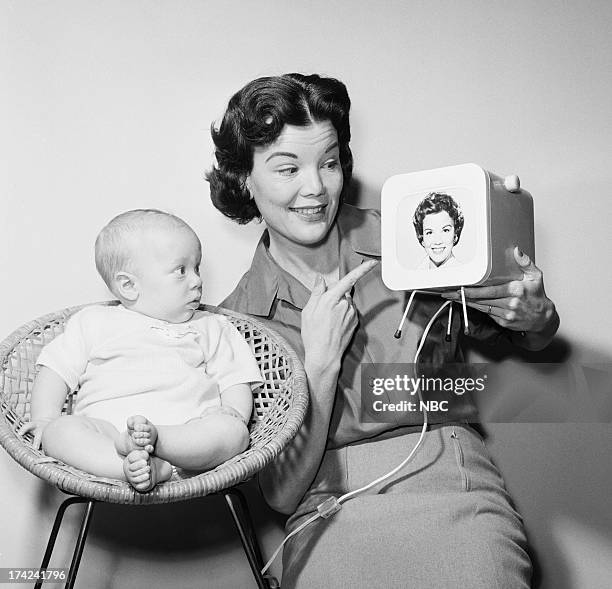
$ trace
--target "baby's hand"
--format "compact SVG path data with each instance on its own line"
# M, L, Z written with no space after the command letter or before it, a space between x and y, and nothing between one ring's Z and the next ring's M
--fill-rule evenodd
M37 420L33 420L26 423L19 429L17 433L22 436L29 432L34 432L34 439L32 445L35 450L40 449L41 445L42 436L43 432L46 427L52 420L50 419L39 419Z

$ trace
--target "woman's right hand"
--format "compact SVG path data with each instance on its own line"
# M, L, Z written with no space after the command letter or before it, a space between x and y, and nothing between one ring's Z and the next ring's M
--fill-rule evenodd
M342 356L358 323L357 315L352 303L350 292L356 282L371 270L379 263L375 260L369 260L354 269L328 289L322 275L318 275L309 300L302 312L301 333L305 351L305 365L310 376L309 370L321 373L330 371L338 372Z

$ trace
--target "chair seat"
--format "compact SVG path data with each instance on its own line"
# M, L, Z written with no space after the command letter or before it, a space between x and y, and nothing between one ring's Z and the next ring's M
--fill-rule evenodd
M300 360L283 338L253 318L218 307L200 306L204 310L225 315L245 338L254 354L265 382L261 388L254 391L254 411L249 427L251 441L247 450L209 471L197 474L176 470L170 480L160 484L148 493L139 493L124 481L100 478L65 464L32 447L33 436L30 432L22 436L17 433L24 422L29 419L31 389L37 371L36 360L42 348L62 331L68 318L86 304L46 315L29 323L18 329L0 344L1 387L0 392L0 443L17 462L35 475L49 482L65 492L100 501L127 504L150 504L175 502L211 494L245 481L273 460L296 434L303 420L308 403L307 380ZM64 408L64 413L70 413L72 400L69 395ZM107 305L118 304L115 300L96 304Z

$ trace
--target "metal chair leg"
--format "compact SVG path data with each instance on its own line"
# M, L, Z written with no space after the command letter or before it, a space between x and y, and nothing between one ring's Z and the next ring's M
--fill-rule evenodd
M54 522L40 568L45 569L48 567L58 534L66 509L70 506L77 503L86 503L87 505L80 528L79 533L65 587L67 589L73 588L85 543L95 501L81 497L69 497L59 507ZM38 580L34 587L36 589L41 589L42 585L42 580Z
M73 589L74 584L78 570L92 516L95 503L95 500L89 500L84 513L71 564L65 589Z
M261 570L263 567L263 557L258 543L245 499L241 492L234 488L222 491L225 498L237 528L241 541L252 571L259 589L270 589L270 585L267 578L262 575Z

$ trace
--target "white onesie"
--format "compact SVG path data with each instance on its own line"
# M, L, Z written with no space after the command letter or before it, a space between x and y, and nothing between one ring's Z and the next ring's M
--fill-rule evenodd
M53 370L66 382L71 391L79 388L73 413L106 420L122 431L126 426L126 419L132 415L143 415L154 424L181 424L199 416L206 408L220 406L220 393L231 385L250 382L252 389L261 384L262 378L256 361L246 341L224 316L205 312L188 322L176 324L152 318L119 306L89 306L74 314L66 324L65 331L49 343L40 354L37 363Z

